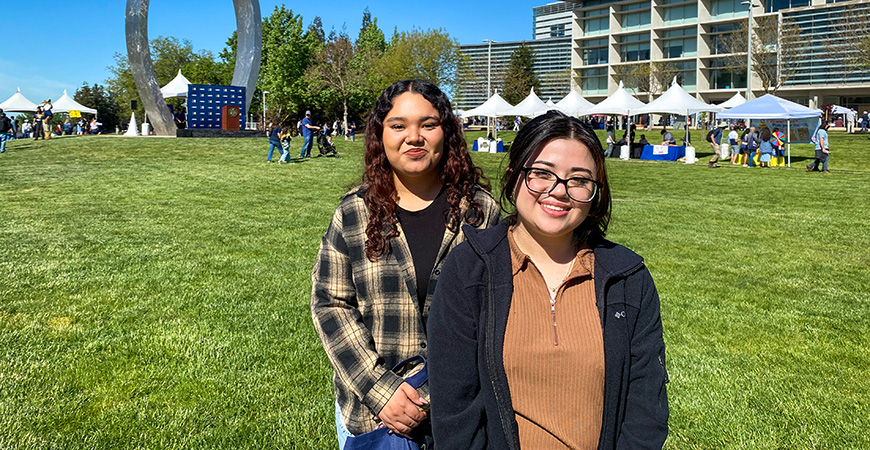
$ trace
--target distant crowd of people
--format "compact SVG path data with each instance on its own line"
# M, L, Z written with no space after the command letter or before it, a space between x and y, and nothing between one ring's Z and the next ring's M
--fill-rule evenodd
M294 134L302 137L303 141L299 157L301 159L311 157L311 151L316 140L321 156L330 156L337 157L338 153L334 147L333 138L343 134L345 141L354 141L357 127L355 121L348 124L340 123L337 118L330 126L329 122L324 122L322 126L315 125L311 118L311 111L305 111L305 117L297 122L295 130L289 127L283 127L278 118L273 118L268 129L269 137L269 150L267 156L267 162L271 163L275 148L281 153L278 164L291 162L289 144Z
M30 118L25 118L23 123L17 118L10 117L0 108L0 153L5 152L6 141L17 139L49 140L54 136L61 136L95 134L102 134L102 124L95 118L89 121L81 117L75 122L70 118L66 118L63 122L51 123L54 117L52 101L48 99L39 104Z

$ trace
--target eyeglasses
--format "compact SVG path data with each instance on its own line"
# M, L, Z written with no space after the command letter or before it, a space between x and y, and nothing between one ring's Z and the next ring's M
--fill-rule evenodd
M559 183L565 183L567 195L573 200L582 203L587 203L592 201L600 188L600 183L594 180L582 177L573 177L566 179L561 178L553 172L546 169L530 167L525 167L521 170L525 173L525 183L528 190L535 193L542 194L547 194L553 191Z

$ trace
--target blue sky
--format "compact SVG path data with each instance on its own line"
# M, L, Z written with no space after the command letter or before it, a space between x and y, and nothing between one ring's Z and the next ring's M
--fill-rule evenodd
M6 41L5 50L0 51L0 101L4 101L19 88L27 98L36 103L48 98L57 99L66 88L71 94L85 82L102 84L109 75L107 67L113 65L115 52L126 53L124 26L125 0L49 0L36 3L2 0L0 8L0 29ZM396 26L400 30L443 28L462 44L478 43L483 39L502 41L527 40L532 38L532 8L552 1L510 0L491 1L445 0L425 2L380 1L371 3L343 0L296 2L260 0L261 13L264 17L270 15L276 5L285 4L297 14L301 14L306 25L316 16L320 16L327 34L332 27L339 31L344 23L352 37L358 33L364 8L368 7L388 37ZM150 0L149 37L170 36L189 39L196 50L207 49L217 54L236 27L232 0Z

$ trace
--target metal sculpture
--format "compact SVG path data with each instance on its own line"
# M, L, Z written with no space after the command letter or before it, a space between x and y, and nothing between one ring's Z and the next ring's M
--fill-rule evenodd
M151 119L155 133L162 136L175 136L176 130L173 118L169 111L156 78L151 57L147 29L149 0L128 0L126 11L126 39L131 71L146 112ZM236 62L232 85L246 87L246 104L250 106L259 73L262 48L262 33L260 9L258 0L233 0L237 25L237 41Z

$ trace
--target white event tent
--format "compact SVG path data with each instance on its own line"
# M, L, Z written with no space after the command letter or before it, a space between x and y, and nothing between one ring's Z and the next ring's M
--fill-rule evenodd
M626 91L621 80L616 91L601 102L586 111L585 115L625 115L630 116L634 115L634 111L644 106L644 103L634 97Z
M534 92L534 88L531 88L530 93L525 99L512 108L506 111L503 115L510 116L522 116L532 118L542 115L552 108L542 101Z
M0 109L4 110L4 112L36 112L37 106L21 94L20 89L8 99L2 103L0 103Z
M726 119L782 119L787 120L787 131L786 135L788 139L788 164L790 168L790 125L792 119L801 119L821 117L822 111L817 109L813 109L775 96L771 94L766 95L719 113L719 118Z
M685 116L702 112L717 112L722 111L722 107L707 104L688 94L677 82L675 77L670 88L657 99L637 109L631 110L632 114L673 114ZM686 127L686 135L688 138L689 132L687 120Z
M70 111L78 111L97 115L97 110L80 104L68 95L66 90L64 90L63 95L56 101L52 103L52 113L67 113Z
M728 100L724 102L719 104L718 106L724 109L731 108L744 104L746 101L745 97L738 92Z
M506 115L505 112L513 108L511 104L506 101L496 92L496 93L480 106L464 112L461 117L465 118L477 116L484 116L490 118L494 118Z
M555 104L556 108L565 114L570 116L577 117L583 115L595 105L585 99L576 90L572 89L565 97Z
M188 95L188 88L191 83L183 75L180 68L176 77L166 85L160 89L164 98L187 97Z

